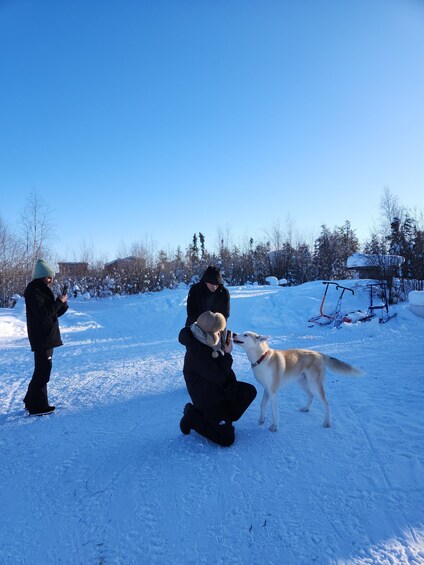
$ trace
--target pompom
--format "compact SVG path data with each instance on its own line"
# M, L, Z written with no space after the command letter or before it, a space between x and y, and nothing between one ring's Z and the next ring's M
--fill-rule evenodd
M212 356L214 359L218 358L219 354L218 352L214 350L212 353Z

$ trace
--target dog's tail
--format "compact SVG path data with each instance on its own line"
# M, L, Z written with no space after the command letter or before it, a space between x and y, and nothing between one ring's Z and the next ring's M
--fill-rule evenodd
M344 362L336 358L325 355L323 355L324 361L326 366L330 371L334 371L335 373L353 376L361 376L364 374L363 371Z

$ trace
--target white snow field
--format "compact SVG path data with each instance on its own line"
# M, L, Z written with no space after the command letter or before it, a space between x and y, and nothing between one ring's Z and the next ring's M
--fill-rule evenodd
M344 324L339 328L308 325L309 318L318 314L324 288L320 280L297 287L259 286L230 287L231 311L228 327L237 332L249 330L271 335L271 348L310 348L336 356L364 370L363 378L328 375L326 389L332 412L332 427L324 430L322 406L317 400L308 414L299 412L304 394L295 384L279 392L281 427L277 433L269 432L270 412L264 427L257 424L262 390L236 426L236 442L229 448L220 448L194 433L181 435L179 421L188 398L182 374L184 350L176 338L185 321L186 289L101 300L70 300L70 309L60 320L64 346L55 350L48 398L57 408L53 415L32 418L25 413L22 400L33 369L33 358L26 335L24 302L20 300L14 309L0 309L0 561L1 565L38 564L220 564L225 565L424 564L424 319L414 315L407 302L391 308L398 315L383 325L377 317L366 323ZM343 301L346 311L368 308L366 281L340 281L356 290ZM244 351L234 348L234 367L238 378L256 384ZM326 306L331 311L333 297L329 294Z

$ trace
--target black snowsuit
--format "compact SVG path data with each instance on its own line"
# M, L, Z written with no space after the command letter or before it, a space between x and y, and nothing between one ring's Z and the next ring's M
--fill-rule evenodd
M254 386L248 383L238 381L232 368L233 359L229 353L219 354L217 358L212 358L212 348L198 341L193 335L189 327L185 327L180 331L179 342L187 348L184 360L183 372L188 392L192 400L193 405L184 416L189 420L191 427L201 435L223 446L230 446L234 441L235 437L232 423L240 418L256 396L256 390Z
M228 289L221 284L218 287L215 292L211 292L208 288L203 278L199 283L194 284L189 291L187 299L187 313L186 326L188 326L195 322L202 313L208 311L222 313L227 320L230 314L230 297Z
M30 411L39 411L48 407L47 383L49 383L52 365L53 348L63 345L60 334L58 318L68 310L68 304L62 302L59 298L55 299L52 292L43 279L35 279L28 284L24 294L26 306L27 328L31 349L34 353L34 372L24 400L26 406Z

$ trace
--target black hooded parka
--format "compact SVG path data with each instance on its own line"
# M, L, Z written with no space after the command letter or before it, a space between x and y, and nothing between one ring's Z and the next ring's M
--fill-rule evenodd
M48 350L63 345L61 338L59 327L58 318L66 312L68 308L68 304L62 302L59 298L55 299L53 293L43 279L34 279L27 286L24 294L26 306L27 326L28 336L32 351Z
M201 281L193 285L189 291L187 302L187 313L186 326L188 326L195 322L202 313L207 311L218 312L224 315L227 320L230 315L230 297L228 289L221 284L218 287L214 292L210 291L207 286L205 281L202 279Z
M180 331L179 338L179 342L186 347L186 351L184 359L183 373L188 391L194 405L200 410L211 408L218 405L227 399L234 391L237 386L236 375L232 369L233 359L230 353L226 353L223 355L219 354L216 358L212 357L213 349L197 340L193 335L189 327L185 327Z

